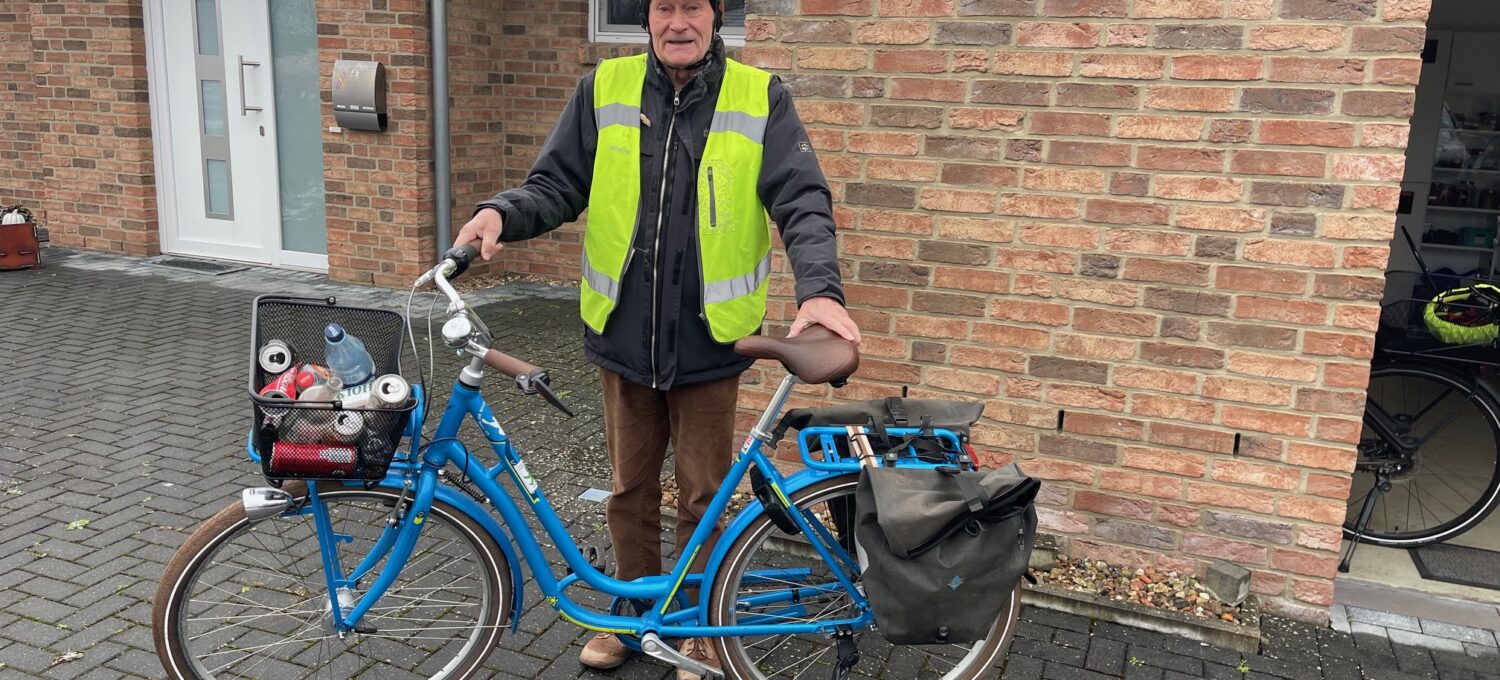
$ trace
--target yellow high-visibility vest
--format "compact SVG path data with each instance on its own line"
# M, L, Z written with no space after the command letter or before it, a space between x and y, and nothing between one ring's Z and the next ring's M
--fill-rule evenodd
M727 344L756 332L764 318L771 262L769 220L757 193L764 137L769 111L769 73L728 59L697 179L699 260L701 268L703 311L714 340ZM597 333L602 333L612 311L616 308L639 217L641 170L641 101L648 67L645 54L602 61L592 86L598 135L585 235L580 310L584 322Z

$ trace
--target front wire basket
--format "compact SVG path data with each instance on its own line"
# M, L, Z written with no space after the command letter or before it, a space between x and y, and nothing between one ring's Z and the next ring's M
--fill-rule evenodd
M406 319L396 312L336 305L334 298L317 299L264 295L254 301L249 387L253 408L252 445L261 460L262 474L271 481L292 479L372 481L384 478L417 403L409 388L405 401L385 408L372 401L368 406L348 407L341 401L299 401L260 394L280 374L267 373L258 357L262 349L275 340L288 346L291 366L314 364L326 367L324 329L329 323L338 323L351 336L361 339L374 362L374 376L400 375Z

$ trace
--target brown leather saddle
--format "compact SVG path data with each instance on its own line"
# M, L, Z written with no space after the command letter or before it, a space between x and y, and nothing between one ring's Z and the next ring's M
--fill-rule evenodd
M735 351L742 356L778 360L788 371L807 384L831 383L839 387L858 369L859 355L855 345L821 325L812 325L794 338L781 338L757 335L744 338L735 343Z

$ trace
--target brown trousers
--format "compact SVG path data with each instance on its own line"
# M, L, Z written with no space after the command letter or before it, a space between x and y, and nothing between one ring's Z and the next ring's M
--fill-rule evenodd
M674 449L678 520L676 532L678 546L684 545L697 527L732 464L734 424L739 378L734 376L704 383L685 385L662 391L628 381L614 372L600 368L605 415L606 434L612 468L613 490L605 511L616 562L615 578L626 580L662 574L661 525L661 473L669 441ZM716 516L714 532L695 558L694 571L701 571L722 528Z

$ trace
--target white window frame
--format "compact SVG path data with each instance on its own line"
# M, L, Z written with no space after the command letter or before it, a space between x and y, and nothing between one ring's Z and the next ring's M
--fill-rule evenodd
M636 25L625 26L621 25L600 26L604 13L604 4L610 0L589 0L589 41L599 43L636 43L643 44L647 42L648 37L645 31ZM745 43L745 30L743 26L735 27L725 26L720 35L727 47L742 47Z

